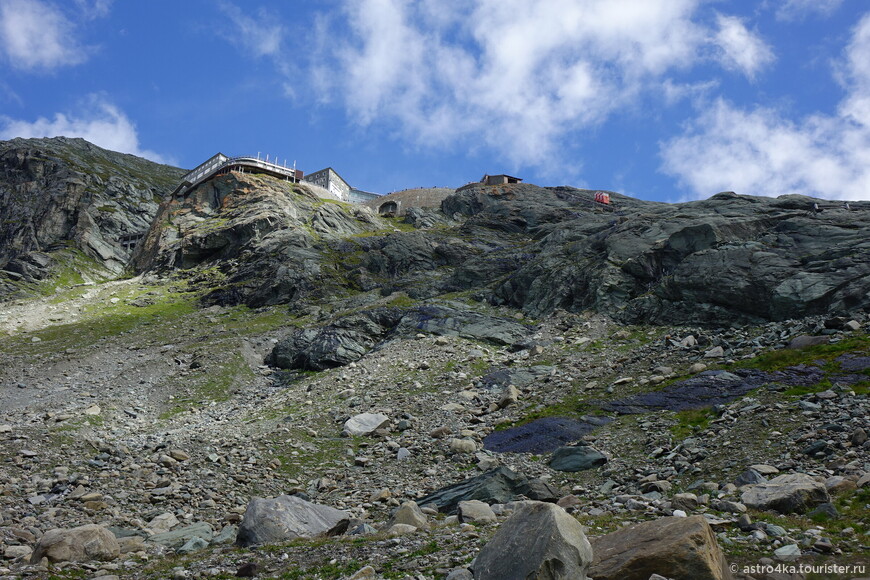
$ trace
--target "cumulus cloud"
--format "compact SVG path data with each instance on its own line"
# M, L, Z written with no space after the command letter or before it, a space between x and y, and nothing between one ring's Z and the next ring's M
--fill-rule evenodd
M22 70L43 70L82 63L88 56L90 49L84 46L76 39L75 26L56 6L40 0L0 0L0 48L6 61L14 68Z
M422 146L454 144L458 138L472 147L480 144L504 153L513 164L543 164L558 152L560 139L571 133L600 124L613 113L659 83L668 72L691 67L710 33L692 20L701 0L550 0L531 4L522 0L452 0L408 2L397 0L361 0L344 2L343 25L350 31L345 39L320 41L326 48L312 75L323 98L342 101L352 119L362 126L387 120L400 137ZM335 27L320 26L326 35Z
M828 16L839 8L843 0L783 0L781 5L776 9L776 17L781 20L799 20L814 15Z
M742 193L773 196L794 193L833 199L870 199L870 66L866 59L870 46L870 16L866 16L855 29L843 62L845 95L835 114L817 114L795 121L770 108L740 109L720 99L698 117L683 134L662 145L663 170L675 176L699 198L705 198L720 190L732 190Z
M30 121L0 116L0 139L52 137L59 136L82 138L99 146L110 150L133 154L160 163L170 163L168 159L156 152L141 148L135 124L118 108L101 96L93 95L76 115L57 113L51 119L43 117Z
M743 21L737 17L717 14L717 29L714 42L719 47L719 59L723 67L741 72L751 79L762 69L774 61L774 53L759 35L747 29Z

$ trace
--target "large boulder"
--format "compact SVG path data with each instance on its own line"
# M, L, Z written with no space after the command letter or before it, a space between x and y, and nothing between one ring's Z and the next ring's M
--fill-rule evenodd
M648 580L654 573L675 580L719 580L732 578L724 556L718 545L713 531L702 516L693 516L687 518L669 517L627 526L613 533L590 540L595 558L588 573L596 580Z
M813 506L829 502L830 498L825 486L824 482L817 481L807 474L794 473L781 475L767 482L756 485L743 493L741 499L743 504L752 508L776 511L783 514L798 513L803 513Z
M443 513L455 513L461 501L478 500L488 504L505 503L516 500L521 496L529 499L555 502L558 498L558 493L541 479L530 479L504 466L500 466L477 476L440 489L418 500L420 507L432 507Z
M237 535L236 544L243 546L281 542L301 538L311 538L323 535L331 536L343 533L349 524L350 517L346 512L327 506L312 503L295 496L284 495L271 499L254 498L249 502Z
M586 580L586 574L593 557L592 550L579 522L556 505L542 502L523 502L501 526L492 538L483 548L474 562L473 572L475 580Z
M399 321L403 312L395 308L375 308L343 317L324 327L303 329L276 344L269 358L269 362L277 367L290 369L319 370L342 366L358 360L386 336Z
M47 531L40 539L31 557L31 563L38 563L45 557L51 562L83 562L95 560L112 560L120 556L120 547L114 535L108 529L96 524L90 524L70 529L55 529Z

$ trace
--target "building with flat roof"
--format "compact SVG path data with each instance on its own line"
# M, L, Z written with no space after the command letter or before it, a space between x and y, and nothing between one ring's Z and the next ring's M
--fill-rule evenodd
M345 201L349 201L349 195L352 188L333 168L330 167L308 174L303 177L303 181L322 187L333 194L340 200Z
M488 185L493 185L517 183L523 182L521 178L510 176L505 174L493 175L485 174L479 182Z

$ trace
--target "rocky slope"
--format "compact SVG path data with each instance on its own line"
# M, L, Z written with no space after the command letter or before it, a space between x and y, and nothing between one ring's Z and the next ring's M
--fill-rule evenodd
M867 334L866 204L809 213L805 198L759 199L722 194L706 202L669 206L613 195L613 210L590 203L592 191L524 186L462 188L436 209L410 211L401 219L382 219L364 208L320 200L304 187L258 176L227 174L161 206L133 262L141 277L59 289L52 296L0 304L0 578L431 578L503 578L506 571L543 569L596 578L729 578L851 578L861 574L781 575L775 565L865 566L870 525L870 339ZM728 278L733 288L708 288Z
M122 272L131 252L120 243L122 236L143 233L148 229L162 197L174 187L184 170L158 164L133 156L107 151L83 140L59 137L48 139L15 139L0 143L0 244L0 293L7 294L23 289L21 284L46 279L63 267L80 272L87 264L96 272L115 276ZM81 259L73 260L76 251L81 252Z
M333 204L317 209L295 203L296 212L287 209L287 201L260 182L237 183L235 178L203 186L191 199L166 207L150 233L149 240L163 239L161 249L147 251L135 260L140 271L210 262L227 271L232 291L213 296L219 303L286 303L311 305L326 294L311 294L315 279L329 286L330 292L379 290L385 294L399 290L418 300L453 292L468 292L484 302L515 307L536 318L560 308L575 312L593 309L629 323L692 323L712 325L761 322L822 314L843 314L870 306L870 203L853 203L848 211L840 204L821 202L822 212L812 211L815 200L794 195L775 199L720 193L705 201L673 205L645 202L613 194L610 208L591 203L593 192L568 188L544 188L523 184L500 187L466 186L443 202L441 211L423 209L410 212L400 224L411 231L392 231L382 221L356 208L353 215ZM183 220L171 227L167 212Z

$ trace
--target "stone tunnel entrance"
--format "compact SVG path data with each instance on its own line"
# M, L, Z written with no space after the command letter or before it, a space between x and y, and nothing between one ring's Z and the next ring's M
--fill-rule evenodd
M397 203L393 201L389 201L381 205L378 209L379 215L390 217L396 215L398 211Z

